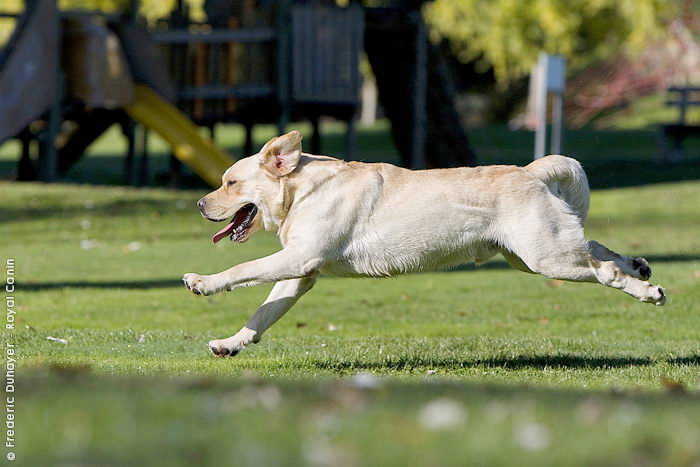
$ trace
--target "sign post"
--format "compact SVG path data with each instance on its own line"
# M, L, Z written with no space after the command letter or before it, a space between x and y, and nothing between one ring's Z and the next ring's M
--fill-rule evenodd
M536 122L536 129L534 158L538 159L546 155L547 125L548 97L552 94L552 125L550 139L550 154L557 154L561 152L562 141L563 119L563 95L565 88L565 60L563 56L541 53L531 75L531 89L534 106Z

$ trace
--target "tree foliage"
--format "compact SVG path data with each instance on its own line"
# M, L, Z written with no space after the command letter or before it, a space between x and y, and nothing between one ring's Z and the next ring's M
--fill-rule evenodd
M528 73L541 51L565 55L571 69L577 69L622 49L633 51L640 51L652 40L663 34L665 22L674 15L679 7L678 0L437 0L426 5L424 13L434 40L447 39L459 59L464 62L476 61L482 69L493 68L497 80L502 84Z
M101 11L109 13L121 13L127 11L130 6L130 0L58 0L58 7L62 10L80 10ZM157 20L166 18L177 5L177 0L139 0L139 13L147 22L151 24ZM206 19L203 7L204 0L184 0L188 6L191 20L202 21ZM0 0L0 12L7 13L22 13L26 5L26 0ZM8 40L14 29L16 22L14 18L0 18L0 47Z
M75 9L99 10L109 12L117 12L124 11L129 8L129 0L59 0L59 7L66 10ZM167 17L177 4L177 0L139 0L139 14L149 22ZM194 20L203 20L204 18L202 7L204 0L184 0L190 9L190 13Z

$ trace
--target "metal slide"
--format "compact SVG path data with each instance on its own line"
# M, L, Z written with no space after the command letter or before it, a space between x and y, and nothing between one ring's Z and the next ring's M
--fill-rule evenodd
M27 2L27 10L19 19L10 40L0 51L0 143L15 136L30 123L48 111L55 99L58 58L56 46L58 33L58 17L54 0L41 0L34 2Z
M198 128L178 109L166 101L147 86L139 84L135 86L133 103L123 108L131 118L158 134L172 146L174 155L180 160L191 167L201 178L214 187L220 186L222 173L236 161L225 152L214 145L210 139L200 133Z

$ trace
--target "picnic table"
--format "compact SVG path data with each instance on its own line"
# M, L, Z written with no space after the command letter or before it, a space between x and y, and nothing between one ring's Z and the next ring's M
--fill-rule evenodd
M688 109L693 106L700 106L700 87L671 87L667 91L675 96L666 102L667 106L677 107L679 111L679 117L677 122L669 124L665 124L661 126L661 131L662 139L660 143L660 156L662 160L669 161L677 161L685 159L685 151L683 147L684 140L688 137L700 135L700 125L692 124L688 124ZM672 144L668 147L668 142Z

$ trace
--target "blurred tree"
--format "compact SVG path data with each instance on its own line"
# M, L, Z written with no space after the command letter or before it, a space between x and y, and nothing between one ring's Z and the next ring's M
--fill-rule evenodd
M641 51L649 42L665 32L664 24L678 13L679 0L446 0L437 0L426 5L424 12L431 29L432 40L447 39L459 61L474 62L482 72L492 67L497 81L502 85L529 72L540 51L562 54L567 58L570 70L576 71L619 50Z
M126 10L130 4L129 0L59 0L59 7L65 10L76 9L99 10L107 12L117 12ZM140 5L139 12L149 23L167 17L177 4L177 0L139 0ZM202 7L204 0L184 0L188 6L192 19L196 21L203 21L205 17Z
M61 10L94 10L115 13L126 11L130 4L130 0L58 0L58 5ZM145 18L147 22L151 24L160 19L165 19L177 5L177 0L139 0L139 14ZM206 16L203 9L204 0L184 0L188 7L190 18L194 21L206 21ZM15 27L15 18L0 18L0 46L8 40ZM25 6L25 0L0 0L0 12L7 13L21 13Z
M111 12L119 11L128 5L128 0L58 0L58 4L59 8L64 10L69 9L96 10Z
M14 18L6 17L2 17L0 20L0 48L9 39L15 27L16 21ZM23 0L4 0L0 2L0 12L5 13L14 14L21 13L24 7L24 3Z

